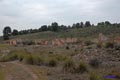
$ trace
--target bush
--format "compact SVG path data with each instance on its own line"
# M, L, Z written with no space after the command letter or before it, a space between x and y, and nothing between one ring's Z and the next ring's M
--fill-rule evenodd
M18 59L21 63L23 60L25 55L21 54L18 54Z
M89 40L88 40L83 43L87 46L94 44L93 43L93 42Z
M115 47L114 45L115 50L120 50L120 44L115 44Z
M34 65L42 65L43 63L43 59L39 56L35 55L33 56L32 54L33 64Z
M55 59L51 59L48 64L50 67L54 67L57 66L57 61Z
M66 46L66 49L69 50L70 49L69 46Z
M102 43L98 42L100 43L97 43L97 48L101 48L102 47Z
M114 43L112 42L106 42L103 44L104 48L114 48Z
M63 69L65 72L74 72L75 68L75 64L72 59L68 59L64 62Z
M109 74L112 74L110 75L117 76L115 77L120 79L120 73L117 69L113 69L115 70L111 70L113 71Z
M33 59L31 55L27 55L25 56L23 62L24 60L24 63L33 65Z
M11 54L7 54L1 57L0 60L2 62L13 61L18 59L17 56L17 54L13 53L9 53Z
M90 72L90 80L102 80L96 73L92 72L91 74Z
M89 71L87 69L87 65L86 64L81 62L77 68L76 67L76 72L79 73L84 73L85 71Z
M101 63L102 62L97 59L98 58L93 58L95 59L90 60L89 64L93 67L98 68Z

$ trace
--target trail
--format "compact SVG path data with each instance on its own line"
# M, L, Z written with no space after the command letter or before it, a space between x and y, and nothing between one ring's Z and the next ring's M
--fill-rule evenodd
M34 74L30 68L25 65L15 61L13 62L8 62L1 64L3 66L1 66L4 70L4 71L6 74L5 80L39 80L39 78Z

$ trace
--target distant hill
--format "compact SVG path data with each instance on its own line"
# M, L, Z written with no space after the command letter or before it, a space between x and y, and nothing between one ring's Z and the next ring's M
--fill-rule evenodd
M97 37L99 33L103 33L104 35L111 36L120 36L120 27L118 27L110 26L111 27L108 26L104 27L89 27L83 28L69 29L65 31L57 32L46 31L44 32L33 33L22 35L18 35L11 38L15 38L30 39L47 39L62 38L71 37L86 38L90 38ZM0 40L2 40L1 37Z

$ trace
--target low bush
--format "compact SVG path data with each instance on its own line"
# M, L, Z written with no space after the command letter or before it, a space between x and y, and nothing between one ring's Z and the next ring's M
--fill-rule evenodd
M90 80L103 80L99 77L101 76L96 75L98 74L93 72L91 73L90 74Z
M103 45L104 48L114 48L114 42L105 42Z
M65 72L74 72L75 68L75 64L73 60L71 58L69 59L68 59L64 62L63 69Z
M32 55L33 65L42 65L43 63L43 58L37 55Z
M66 49L69 50L70 49L69 46L66 46Z
M1 57L0 60L2 62L13 61L18 59L17 56L17 54L13 53L9 53L11 54L7 54Z
M87 46L94 44L93 43L93 42L89 40L88 40L83 43Z
M33 59L31 55L29 54L30 55L26 55L23 60L24 63L33 65Z
M50 59L48 65L51 67L53 67L57 66L57 60L53 59Z
M85 63L81 62L80 63L76 69L76 72L79 73L83 73L87 71L88 71L87 66Z
M100 66L101 62L101 61L96 58L92 59L91 59L89 63L92 67L97 68Z

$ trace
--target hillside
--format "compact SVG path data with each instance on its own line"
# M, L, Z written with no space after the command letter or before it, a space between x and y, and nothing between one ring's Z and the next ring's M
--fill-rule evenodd
M105 26L107 27L91 27L83 28L69 29L65 31L58 32L54 32L48 31L35 33L31 33L23 35L20 35L12 37L13 38L17 38L32 39L47 39L62 38L71 37L84 38L89 37L87 38L97 37L99 33L103 33L105 35L113 37L114 36L119 36L120 34L120 27L112 26L108 27L110 26Z
M116 80L120 80L120 70L119 72L120 64L120 42L112 42L112 38L108 38L107 40L106 37L119 37L120 35L120 27L88 27L84 28L74 29L69 29L65 31L57 32L53 32L49 31L36 33L27 34L25 35L11 36L11 38L20 38L24 40L25 39L48 39L43 41L51 40L55 41L52 43L44 44L25 44L21 45L19 42L16 44L5 44L7 43L0 44L0 80L108 80L110 79L105 79L105 76L109 76L110 75L115 76ZM61 45L52 44L58 42L59 44L60 40L59 39L53 40L55 38L65 38L70 37L78 38L82 39L76 42L68 42L63 39L63 42L61 42ZM98 42L93 41L94 38L98 37L99 33L103 33L105 36L105 39L102 40L98 40Z

